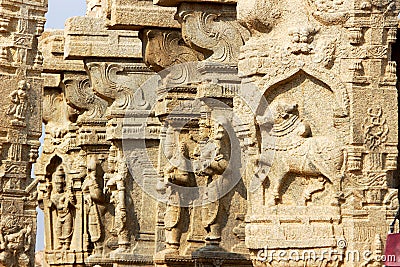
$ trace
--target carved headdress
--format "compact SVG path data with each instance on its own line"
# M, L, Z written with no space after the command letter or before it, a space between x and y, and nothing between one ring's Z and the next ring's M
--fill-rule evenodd
M63 166L61 165L59 165L56 169L54 173L53 172L52 181L55 182L65 183L65 171Z

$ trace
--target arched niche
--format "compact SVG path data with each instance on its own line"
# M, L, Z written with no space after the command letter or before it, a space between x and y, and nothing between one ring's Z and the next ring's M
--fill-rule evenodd
M326 88L333 93L335 105L334 116L337 117L347 117L349 114L349 98L347 93L347 89L344 83L333 73L331 71L320 68L320 66L310 63L302 67L298 67L290 68L282 74L274 76L267 75L264 77L265 81L263 84L263 93L265 97L277 88L276 87L290 82L300 76L306 76L311 78L311 79L319 82L325 84Z
M57 167L61 165L63 161L62 158L57 155L54 155L50 160L46 166L46 180L51 182L51 177L52 175L55 171Z

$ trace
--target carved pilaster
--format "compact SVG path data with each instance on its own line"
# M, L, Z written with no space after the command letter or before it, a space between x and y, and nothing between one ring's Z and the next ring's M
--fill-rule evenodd
M325 249L335 250L338 257L347 251L369 251L379 254L379 245L371 246L385 237L393 211L392 195L394 160L397 156L397 95L393 82L395 67L390 54L397 11L393 0L383 3L359 2L353 3L328 1L323 3L316 1L286 3L265 1L238 1L238 19L252 31L252 37L242 46L238 67L242 77L242 87L240 92L249 108L250 113L241 111L241 106L234 107L242 121L249 121L250 132L240 129L241 134L256 149L250 149L242 159L242 164L247 166L245 181L249 181L246 233L246 244L259 266L279 266L284 262L268 253L267 260L259 257L263 247L268 247L268 251L294 249L300 253L310 248L318 254ZM364 263L344 257L340 260L330 256L326 261L327 266L360 266ZM299 166L296 162L308 162L317 168L308 173L306 165ZM329 150L333 154L329 157L320 157ZM323 146L316 145L325 139ZM307 157L301 154L307 149ZM318 146L319 151L312 151ZM259 238L263 235L269 238Z
M166 57L162 56L157 58L166 60L152 61L169 64L160 73L162 80L158 89L159 99L156 108L156 114L168 129L173 129L175 143L184 146L179 150L168 147L168 138L172 138L170 133L161 141L160 150L159 170L166 183L168 198L165 219L165 239L166 249L158 252L155 256L156 266L178 266L183 259L189 267L196 263L211 264L216 257L220 263L225 262L229 265L251 265L246 256L232 252L244 252L244 231L240 235L239 224L243 224L234 218L238 216L243 218L246 210L245 199L240 196L245 190L239 177L237 181L229 171L213 175L210 166L209 174L188 170L184 171L181 167L176 170L169 166L183 156L188 159L187 164L194 167L209 163L204 157L206 147L211 146L211 142L203 141L209 128L209 138L217 142L218 138L210 137L219 131L213 127L219 117L228 121L222 128L229 127L232 116L233 99L240 83L236 68L240 48L249 36L249 32L236 21L235 5L228 5L220 1L216 4L204 3L177 3L180 1L158 1L160 5L178 5L177 19L181 24L182 38L193 51L199 51L204 57L198 57L194 63L187 55L188 48L175 42L171 42L179 53L170 53ZM146 54L163 55L165 50L163 46L152 46L155 41L147 43ZM194 199L189 204L184 194L185 190L190 191L194 183L200 191L191 195ZM224 196L213 199L213 187L220 185ZM184 187L181 191L175 187L174 183L181 185L179 179L186 176L190 177L186 183L182 182ZM172 40L172 36L165 34L157 36L159 40ZM223 185L224 175L231 177L231 181ZM224 143L221 147L228 150L230 146ZM222 225L219 220L224 220L230 223ZM187 234L181 233L184 228L188 229ZM198 152L203 149L202 159ZM169 55L173 55L175 60L171 61ZM203 114L207 123L202 123ZM215 168L216 163L221 156L212 164ZM212 198L211 203L207 202L208 197ZM202 109L211 109L207 113ZM203 221L203 228L198 222ZM166 182L170 176L170 183ZM186 150L188 155L184 156Z
M107 164L106 160L111 143L106 139L106 126L107 120L104 116L108 104L107 101L96 96L90 84L88 76L84 71L84 63L79 60L64 60L64 37L62 32L46 33L41 42L41 46L44 51L44 61L46 73L45 103L47 108L43 118L46 129L46 135L44 145L44 151L39 161L36 172L40 182L38 193L40 206L45 212L46 244L46 260L51 265L58 265L62 262L68 264L82 264L92 256L97 259L103 252L106 240L105 210L113 209L112 204L106 202L103 190L105 186L104 174L107 170ZM61 199L69 199L69 203L64 203L68 208L64 215L57 207L63 204L57 201L59 195ZM63 235L66 230L69 235ZM63 187L58 186L61 182Z
M21 266L30 267L34 265L36 230L36 214L35 207L36 197L35 190L37 182L32 179L31 174L32 166L36 161L41 133L42 101L43 80L40 76L42 66L34 62L38 52L37 41L42 32L47 10L47 1L21 1L7 0L0 2L0 84L1 91L0 128L0 204L1 208L0 215L0 265L7 267Z
M101 125L104 132L91 135L101 137L101 141L82 143L81 137L96 130L96 126L90 123L92 119L81 120L84 112L78 119L78 129L79 144L90 154L96 154L96 148L103 144L104 151L97 151L98 159L103 174L96 178L100 187L102 187L105 201L96 203L98 207L104 207L100 214L101 222L111 222L104 224L100 240L92 240L90 214L84 224L89 247L93 245L94 249L84 263L94 266L100 262L107 262L121 266L147 266L153 264L152 254L155 249L155 215L153 211L156 205L155 200L143 191L153 188L156 180L153 164L157 156L160 124L153 111L154 94L142 86L154 74L142 61L142 43L136 31L126 29L140 29L125 25L123 30L107 30L106 22L118 27L128 21L115 22L115 15L120 16L116 19L124 19L130 16L132 9L138 10L143 7L151 11L151 2L141 1L136 5L128 5L119 1L108 1L109 6L91 1L89 17L80 17L68 20L66 30L66 53L68 58L83 59L89 78L89 82L91 90L83 90L90 100L93 92L97 100L107 104ZM95 107L85 100L73 99L76 105L82 105L88 112ZM100 5L103 10L107 7L106 16L112 20L108 21L94 12ZM66 91L69 85L80 88L80 82L71 82L65 79ZM119 13L123 8L126 12L122 18ZM91 40L87 41L86 34L92 35ZM154 150L148 154L147 149ZM112 145L106 148L105 143ZM87 50L88 45L93 48Z

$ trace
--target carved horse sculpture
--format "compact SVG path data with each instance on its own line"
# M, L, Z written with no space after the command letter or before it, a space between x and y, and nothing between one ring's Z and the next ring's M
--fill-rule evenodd
M269 166L269 171L266 175L260 176L260 172L256 173L262 184L268 175L270 183L270 187L273 198L273 205L280 201L280 190L286 176L290 173L318 177L324 176L332 183L338 195L340 195L341 189L341 183L343 176L341 173L343 162L343 150L332 138L324 136L312 137L309 125L301 120L298 115L297 104L289 103L285 101L276 101L272 108L272 117L257 117L261 128L267 131L263 138L263 144L259 164L264 167Z

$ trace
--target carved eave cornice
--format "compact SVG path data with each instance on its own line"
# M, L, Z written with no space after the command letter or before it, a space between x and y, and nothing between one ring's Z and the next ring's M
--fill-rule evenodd
M142 44L137 31L125 30L108 30L106 26L106 20L102 18L88 17L74 17L67 20L64 34L65 38L65 46L64 55L66 59L106 58L138 59L142 59Z
M221 63L231 65L237 65L240 47L245 43L243 42L251 36L248 31L236 21L236 5L231 5L209 4L205 5L201 3L181 3L178 9L178 19L182 26L182 34L183 38L191 47L208 55L207 61Z
M63 30L51 30L43 33L39 40L39 49L42 53L43 61L43 73L61 73L64 71L72 71L83 72L85 71L84 64L82 60L68 60L64 59L64 47L65 43L64 32Z
M237 2L237 0L207 0L203 1L195 0L153 0L153 3L156 5L169 7L178 6L179 4L184 2L191 3L195 2L199 3L200 2L206 4L214 4L212 3L221 4L236 4Z
M48 0L42 0L30 1L12 0L1 0L0 2L0 6L12 6L16 7L19 6L23 1L24 6L26 6L30 8L35 10L42 11L43 13L43 15L47 12Z
M157 72L174 65L183 63L200 61L204 59L204 55L184 44L180 30L146 29L142 33L142 37L144 48L144 61L150 68Z
M107 12L110 20L109 21L108 26L113 29L122 29L137 30L147 27L178 28L180 28L179 23L173 18L176 12L176 8L170 7L162 7L153 5L152 0L111 0Z

